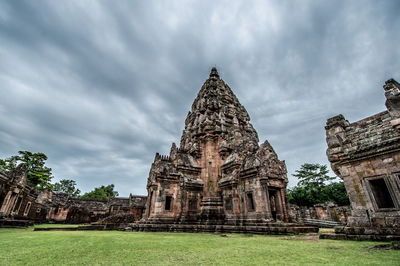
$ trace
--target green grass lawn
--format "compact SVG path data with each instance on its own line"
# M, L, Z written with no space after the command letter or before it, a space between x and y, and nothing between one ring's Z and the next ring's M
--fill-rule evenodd
M373 242L340 241L330 240L318 240L316 236L249 236L238 234L229 234L225 237L212 234L123 232L114 231L32 231L31 227L27 229L0 229L0 265L14 265L18 264L43 265L77 264L82 265L172 265L179 264L196 265L200 264L207 265L211 264L226 265L259 265L263 264L298 265L332 264L337 265L400 265L400 251L394 250L369 250L368 248L381 243Z

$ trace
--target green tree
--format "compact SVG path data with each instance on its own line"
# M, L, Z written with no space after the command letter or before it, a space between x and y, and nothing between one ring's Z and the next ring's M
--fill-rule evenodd
M328 174L328 170L326 165L305 163L301 167L293 176L297 177L299 180L298 184L292 189L288 189L288 199L290 203L302 206L312 206L315 204L329 202L333 202L339 205L348 205L349 201L347 195L343 182L337 182L327 183L333 180L337 177L330 177Z
M328 176L329 171L328 170L326 165L314 164L306 163L301 166L300 170L296 170L296 174L292 174L299 179L299 181L298 185L305 187L307 186L310 187L320 187L324 185L326 181L334 180L336 178Z
M340 182L335 182L331 183L326 186L326 192L329 196L330 201L334 202L335 203L340 206L350 205L350 203L345 186L343 181L338 181Z
M77 188L76 187L76 181L72 180L63 179L53 185L53 191L58 192L62 192L67 194L71 197L77 197L80 195L81 191Z
M108 199L119 195L120 194L116 191L114 191L114 186L112 183L111 185L98 187L91 191L84 194L81 198L86 199L91 199L108 200Z
M52 169L44 165L48 157L43 153L34 153L27 151L19 151L18 154L5 159L0 159L0 172L6 173L15 170L18 164L23 163L27 170L27 178L30 183L35 186L36 189L41 190L45 188L52 188L52 184L50 182L53 177L52 174Z

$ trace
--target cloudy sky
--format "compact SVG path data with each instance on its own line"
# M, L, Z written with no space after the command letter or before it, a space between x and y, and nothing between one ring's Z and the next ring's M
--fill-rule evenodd
M66 178L76 180L80 189L85 192L97 186L114 183L120 195L145 194L148 173L156 151L167 155L172 142L179 143L186 115L203 82L207 79L212 66L216 66L221 76L230 86L248 111L261 142L268 138L281 159L286 160L290 186L294 186L297 180L290 175L304 162L327 164L324 126L327 118L341 113L351 122L385 110L382 84L390 77L400 80L400 1L280 1L61 1L29 1L1 0L0 5L0 158L11 156L22 150L45 153L49 156L48 164L53 170L55 181Z

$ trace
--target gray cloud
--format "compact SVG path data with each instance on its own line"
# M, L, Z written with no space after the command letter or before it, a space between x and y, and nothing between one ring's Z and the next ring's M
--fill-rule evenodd
M47 154L56 179L73 178L84 192L98 185L114 183L122 195L145 194L146 179L155 152L168 153L171 142L179 142L186 114L212 66L216 65L223 79L229 84L249 113L261 140L269 139L281 159L286 159L291 187L297 182L291 175L304 162L327 163L324 126L327 118L342 112L348 120L354 121L384 110L383 82L390 77L400 79L399 16L400 5L398 1L199 1L113 1L3 1L0 6L0 157L7 157L21 150L41 151Z

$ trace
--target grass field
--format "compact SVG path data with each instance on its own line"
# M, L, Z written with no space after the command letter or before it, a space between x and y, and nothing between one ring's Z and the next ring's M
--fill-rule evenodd
M92 265L173 265L177 264L196 265L200 264L205 265L213 264L224 265L260 265L264 264L295 265L313 265L320 264L343 265L400 265L400 251L394 250L370 250L373 246L382 243L370 242L340 241L330 240L318 240L316 236L305 235L301 236L250 236L235 234L224 236L210 234L122 232L118 231L34 231L30 229L0 229L0 265L14 265L18 264L41 265L63 265L67 264Z

